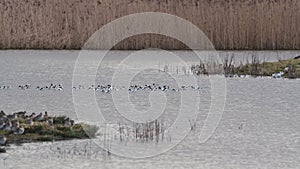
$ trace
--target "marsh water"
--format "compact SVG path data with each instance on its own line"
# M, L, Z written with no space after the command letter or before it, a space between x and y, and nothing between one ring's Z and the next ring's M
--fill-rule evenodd
M147 158L137 158L134 150L132 156L127 152L127 156L113 155L109 155L103 151L101 140L97 145L93 140L77 140L56 142L36 143L9 146L6 154L0 154L0 168L94 168L248 168L300 168L300 162L300 80L274 79L267 77L225 78L226 99L222 117L211 137L204 143L199 143L199 136L211 106L211 87L210 78L205 76L193 76L189 70L189 65L200 62L187 51L178 51L174 52L186 59L184 64L161 62L155 57L161 55L153 51L143 53L150 56L150 61L157 65L157 69L139 72L129 82L133 85L157 84L170 86L174 88L181 88L177 83L178 78L187 87L191 78L196 81L200 90L188 89L182 92L188 95L199 94L200 102L195 125L192 131L185 133L168 132L164 140L157 142L139 142L135 141L119 142L118 149L124 148L124 151L130 151L137 147L141 147L150 152L158 152L164 145L175 144L164 151ZM24 110L31 112L40 112L47 111L52 115L65 115L79 121L91 122L87 119L82 119L75 111L73 95L81 91L76 89L84 83L85 87L82 91L88 92L93 83L87 84L83 82L73 80L73 74L79 51L0 51L0 86L9 86L9 89L0 89L0 108L9 113ZM104 58L97 69L95 84L106 85L112 83L116 66L129 55L130 51L114 51ZM292 58L299 55L300 51L269 52L271 51L253 52L243 51L239 52L220 52L220 59L234 55L236 63L246 62L249 56L256 55L265 61ZM95 91L96 101L105 119L111 124L128 123L128 119L124 121L115 106L111 94ZM181 97L178 92L165 91L156 93L150 97L155 99L156 95L159 99L163 93L167 102L165 108L161 113L164 115L152 113L165 121L171 126L178 116L179 105ZM138 110L147 110L151 106L149 98L152 93L148 91L142 91L129 94L131 103ZM62 84L64 90L39 90L35 87L40 87L52 84ZM127 71L135 70L137 64L149 62L142 59L133 63L123 65ZM93 65L94 60L86 60L86 69L89 73L89 65ZM175 140L177 134L187 135L182 140ZM24 90L17 86L30 84L31 88ZM85 106L87 111L94 108L87 102ZM153 119L154 115L145 114L145 118ZM116 146L117 142L110 146ZM182 127L192 127L183 125Z

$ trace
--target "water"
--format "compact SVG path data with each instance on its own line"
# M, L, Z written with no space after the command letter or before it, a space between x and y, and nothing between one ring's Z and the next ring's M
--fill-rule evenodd
M199 92L201 102L195 130L188 133L187 137L173 148L166 152L149 158L135 159L113 155L109 156L91 140L78 140L58 142L25 144L21 146L15 145L9 146L8 153L0 155L0 168L13 168L17 167L24 168L300 168L300 116L299 112L300 80L261 78L226 78L227 96L223 116L216 130L207 142L200 144L198 139L209 110L211 98L211 91L208 77L196 77L198 85L202 87L200 91L188 90L184 92L192 97L193 93ZM78 51L1 51L0 56L0 85L11 85L12 89L0 90L0 98L1 108L6 112L13 112L23 110L34 112L48 111L52 115L66 115L80 121L76 115L72 95L72 76ZM105 85L110 84L115 65L130 52L113 52L109 58L105 58L98 71L96 83ZM128 122L122 118L114 106L111 95L96 92L96 100L106 120L111 123ZM140 72L130 83L135 84L142 84L156 83L179 87L174 79L165 73L155 70L147 72ZM168 101L164 113L160 118L170 125L175 121L178 114L180 99L178 92L155 92L155 97L160 97L163 93ZM176 130L165 135L165 140L158 143L118 143L124 148L132 146L149 148L149 152L156 151L159 146L175 142ZM138 111L146 110L150 107L149 96L152 92L142 91L130 94L130 100ZM258 52L254 54L269 60L274 60L280 56L284 58L294 57L300 52L287 52ZM61 84L65 87L63 91L39 91L34 87L48 85L52 83ZM177 75L174 63L173 72L177 78L181 79L188 84L191 74L183 75L182 71ZM250 54L246 52L235 52L241 61ZM18 89L18 84L31 84L32 88L27 90ZM221 53L221 58L231 56L230 52ZM162 70L165 63L157 63L158 67ZM184 56L189 56L189 52L177 52ZM194 63L194 58L190 57L187 63ZM128 66L128 71L136 68ZM87 59L87 65L92 64ZM149 119L154 118L150 114Z

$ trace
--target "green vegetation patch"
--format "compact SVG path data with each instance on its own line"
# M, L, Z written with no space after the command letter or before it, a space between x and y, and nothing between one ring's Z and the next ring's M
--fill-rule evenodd
M75 124L72 126L67 126L63 125L65 117L63 116L61 117L54 117L54 123L52 126L47 124L43 122L35 122L33 126L27 125L25 124L20 121L20 125L24 127L25 129L25 133L21 135L16 135L11 131L0 131L0 135L3 135L7 137L8 143L25 143L29 142L46 141L56 141L60 140L79 139L83 139L94 138L99 128L97 126L80 123L81 124Z
M286 60L282 60L277 62L269 62L250 64L242 65L238 67L234 68L233 72L235 73L233 74L243 75L247 75L266 76L271 76L276 73L281 72L281 71L285 73L283 76L283 77L290 78L300 78L300 59L290 59ZM286 70L284 69L289 68Z

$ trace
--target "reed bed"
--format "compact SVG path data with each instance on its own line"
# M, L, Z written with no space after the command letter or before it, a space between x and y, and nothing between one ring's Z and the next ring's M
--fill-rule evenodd
M166 130L165 128L166 124L161 120L154 120L154 121L142 123L134 123L130 124L126 123L118 123L118 125L113 124L107 125L100 127L100 130L98 134L98 137L103 141L104 147L109 147L110 142L115 141L123 142L127 142L132 141L141 143L154 142L154 141L157 143L161 141L164 141L165 137ZM108 130L108 125L110 129L114 128L114 130Z
M300 0L191 0L94 0L0 0L0 49L80 49L89 37L97 30L107 23L123 16L139 12L162 12L176 15L188 20L199 27L208 37L213 43L216 49L225 49L230 50L239 49L252 50L256 49L260 50L265 49L273 50L278 49L300 49L300 35L299 31L300 23ZM188 49L185 45L174 39L160 35L146 34L148 35L139 35L126 39L115 46L114 49L141 49L150 47L168 49Z

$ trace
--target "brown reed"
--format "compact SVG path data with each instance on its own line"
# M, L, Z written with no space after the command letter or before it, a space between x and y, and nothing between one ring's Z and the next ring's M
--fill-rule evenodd
M0 49L80 49L89 37L97 30L107 23L123 16L139 12L162 12L176 15L188 20L199 27L208 37L213 43L216 49L226 49L230 50L245 49L260 50L267 49L271 50L280 49L300 49L300 0L121 0L21 0L0 0ZM187 49L185 45L174 39L160 35L146 34L148 35L138 35L123 41L116 45L114 49L139 49L153 47L167 49Z

